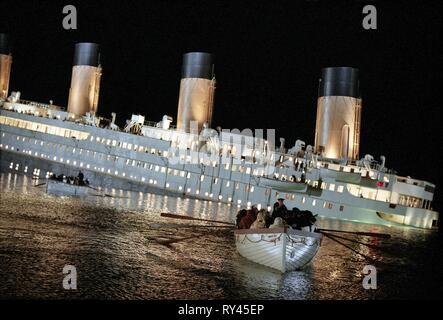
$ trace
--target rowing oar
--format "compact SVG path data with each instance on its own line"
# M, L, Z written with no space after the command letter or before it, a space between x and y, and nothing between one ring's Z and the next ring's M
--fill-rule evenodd
M47 183L39 183L41 184L33 185L34 187L38 187L46 184Z
M335 238L344 240L358 244L366 246L372 249L381 250L383 251L382 248L376 245L372 244L370 244L359 241L336 235L330 234L328 234ZM323 234L325 234L324 232Z
M373 259L373 258L366 255L358 251L344 243L334 238L334 236L326 233L323 233L325 236L341 245L359 255L363 257L368 260L372 261L373 262L377 262L377 260Z
M164 224L162 225L160 224L155 223L148 226L154 229L167 228L183 229L184 228L226 228L232 228L232 225L221 226L219 225L198 225L192 224L194 225L185 224L187 225L181 224Z
M169 213L161 213L161 216L164 217L181 219L188 220L200 221L204 222L208 222L224 224L232 226L235 226L235 224L230 222L220 221L216 220L204 219L200 218L196 218L188 216L181 215Z
M91 195L93 196L106 197L119 198L124 199L128 199L129 197L116 196L102 192L98 189L90 186L88 185L84 185L87 187L91 189L96 191L97 192L101 193L103 194L95 195Z
M195 238L195 236L188 236L190 237L186 237L171 239L164 240L156 239L151 239L157 242L159 244L163 245L168 246L174 243L186 240Z
M94 196L109 197L114 197L114 196L104 193L103 193L99 195L94 195ZM84 185L87 187L97 192L101 192L101 191L88 185Z
M345 233L359 235L364 236L377 237L386 239L390 239L392 235L383 233L361 232L356 232L339 230L327 229L316 229L320 232L330 232Z

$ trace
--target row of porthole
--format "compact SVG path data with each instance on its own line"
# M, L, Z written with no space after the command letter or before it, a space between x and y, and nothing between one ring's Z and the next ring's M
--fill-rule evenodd
M54 156L53 159L54 161L65 162L71 165L71 159L57 158L57 156ZM102 172L106 171L104 167L98 167L94 166L94 170L97 170ZM254 192L254 186L250 186L248 185L246 186L250 193ZM150 179L149 183L156 185L158 181ZM181 172L179 171L181 170L177 170L169 169L168 172L172 172L176 173L175 171ZM72 165L77 166L77 161L73 159L72 164ZM226 181L226 187L230 187L230 181ZM79 165L80 167L84 167L84 163L80 161ZM214 178L214 183L217 184L218 182L218 178ZM131 174L130 178L133 179L137 179L137 176L132 176ZM90 170L90 164L86 164L86 168ZM44 157L49 158L49 157L41 153L41 157ZM239 187L239 183L236 183L236 189L240 188ZM140 179L144 182L147 180L143 177ZM111 169L107 169L107 173L111 173ZM179 191L182 191L183 187L179 186ZM127 175L124 173L121 174L124 178ZM223 197L220 194L219 199L221 201ZM230 203L233 200L230 198L227 199ZM241 200L238 200L238 205L241 205ZM118 171L115 171L114 174L118 176ZM196 194L198 195L200 190L196 190ZM201 181L205 178L202 174L201 178L202 176ZM39 156L37 152L35 152L35 156ZM27 152L31 155L32 155L32 151ZM188 174L187 178L190 178L189 171ZM6 149L10 148L8 147L10 146L6 145ZM213 198L213 195L209 195L209 197ZM73 149L73 153L75 153L75 149ZM159 166L156 166L156 170L157 168ZM1 145L0 145L1 148L3 146ZM185 172L183 171L182 171L183 174ZM164 167L160 168L164 169ZM42 140L41 145L43 142ZM250 206L250 204L247 205Z
M9 168L12 170L19 171L20 167L20 165L21 164L17 163L10 162ZM40 175L41 169L37 168L34 168L33 172L33 176L39 177ZM52 173L51 171L47 171L45 177L48 178L52 175ZM24 166L23 172L26 173L28 172L28 166Z

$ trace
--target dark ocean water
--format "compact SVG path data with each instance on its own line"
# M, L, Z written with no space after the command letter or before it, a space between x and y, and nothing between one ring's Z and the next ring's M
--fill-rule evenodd
M443 279L442 238L439 233L411 228L384 227L327 220L320 220L320 227L347 230L389 233L393 238L386 240L377 238L342 234L341 236L354 241L339 240L351 247L353 251L326 237L314 262L306 270L290 272L282 275L267 268L248 262L236 253L233 232L228 228L208 228L206 224L160 217L160 213L165 211L218 220L233 221L237 207L227 205L161 195L113 190L106 190L116 197L64 197L46 194L44 186L32 186L46 181L4 172L0 178L0 298L75 299L273 299L372 299L443 298ZM362 285L363 269L366 264L376 265L378 290L365 290ZM77 290L63 290L63 267L68 264L76 266L78 278ZM181 240L167 246L161 241L170 239ZM367 259L355 251L371 258Z

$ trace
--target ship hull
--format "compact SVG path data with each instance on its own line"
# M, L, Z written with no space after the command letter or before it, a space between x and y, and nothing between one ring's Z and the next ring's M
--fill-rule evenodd
M310 232L281 228L269 229L257 229L235 230L235 240L238 253L245 258L251 261L274 269L284 273L290 271L302 269L312 261L317 253L321 243L322 234L318 233Z
M242 166L220 161L210 161L202 165L200 153L192 151L185 158L201 161L174 161L175 154L170 155L174 131L149 127L152 132L145 136L119 132L72 122L29 115L6 110L0 110L0 145L2 172L9 171L45 178L51 173L76 176L81 169L92 185L127 190L182 196L246 207L253 205L271 210L273 203L279 198L284 198L287 207L310 211L322 217L373 224L394 225L403 225L424 228L433 228L437 226L438 212L429 210L430 192L421 192L418 186L393 181L390 185L399 186L398 193L413 193L426 200L428 205L420 207L410 207L393 203L387 194L394 189L378 188L376 179L362 178L361 185L341 181L348 173L341 173L336 177L323 177L323 182L316 187L312 183L305 189L294 191L290 181L280 182L265 178L263 167L259 164L245 162ZM300 180L301 172L290 168L276 168L282 178L293 176ZM360 187L373 189L373 198L360 196ZM319 179L314 169L306 174L306 182ZM277 188L259 184L263 179L277 184ZM297 190L300 184L294 184Z
M343 206L335 202L330 210L328 206L313 205L314 201L320 202L318 198L312 196L296 194L298 198L293 199L289 198L284 202L289 209L295 207L301 210L309 210L321 217L360 223L391 226L408 226L429 229L434 228L432 221L438 219L438 213L433 211L413 208L406 208L406 212L410 209L409 216L401 212L394 214L381 210L349 206ZM69 165L25 155L14 152L6 152L2 150L0 158L0 168L2 172L12 172L34 176L34 168L38 168L40 178L46 178L46 173L64 174L65 175L75 176L79 173L80 168ZM146 183L142 183L128 178L124 178L107 174L102 172L81 168L81 170L91 183L102 188L113 188L148 193L163 194L173 196L183 196L205 200L214 201L203 194L201 196L184 192L176 192L160 187L156 187ZM232 203L228 201L218 200L218 202L227 203ZM280 191L274 190L272 192L278 195ZM22 171L27 167L27 172ZM18 166L18 170L14 169ZM420 210L420 212L414 212Z

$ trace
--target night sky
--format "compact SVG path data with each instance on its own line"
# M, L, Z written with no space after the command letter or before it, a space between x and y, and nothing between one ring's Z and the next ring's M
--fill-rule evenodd
M387 159L386 165L405 175L437 183L437 201L441 201L441 162L437 155L442 150L440 123L441 119L441 6L438 1L413 2L409 1L311 1L228 2L154 1L59 1L27 1L1 2L1 27L13 38L13 61L10 91L21 91L24 99L47 102L51 99L58 105L67 106L74 46L76 42L96 42L100 44L103 72L98 112L108 118L113 110L117 112L117 121L120 125L134 113L144 114L150 120L159 121L165 113L176 119L182 54L189 51L204 51L216 54L215 69L217 81L213 127L234 128L276 128L278 136L284 136L291 147L297 138L313 145L315 126L317 91L321 68L331 66L352 66L360 69L360 84L363 101L360 156L370 153L377 159L383 154ZM74 4L78 11L78 30L63 30L62 25L62 7L67 4ZM362 9L367 3L377 7L378 30L362 29ZM441 210L442 206L436 202L435 207Z

